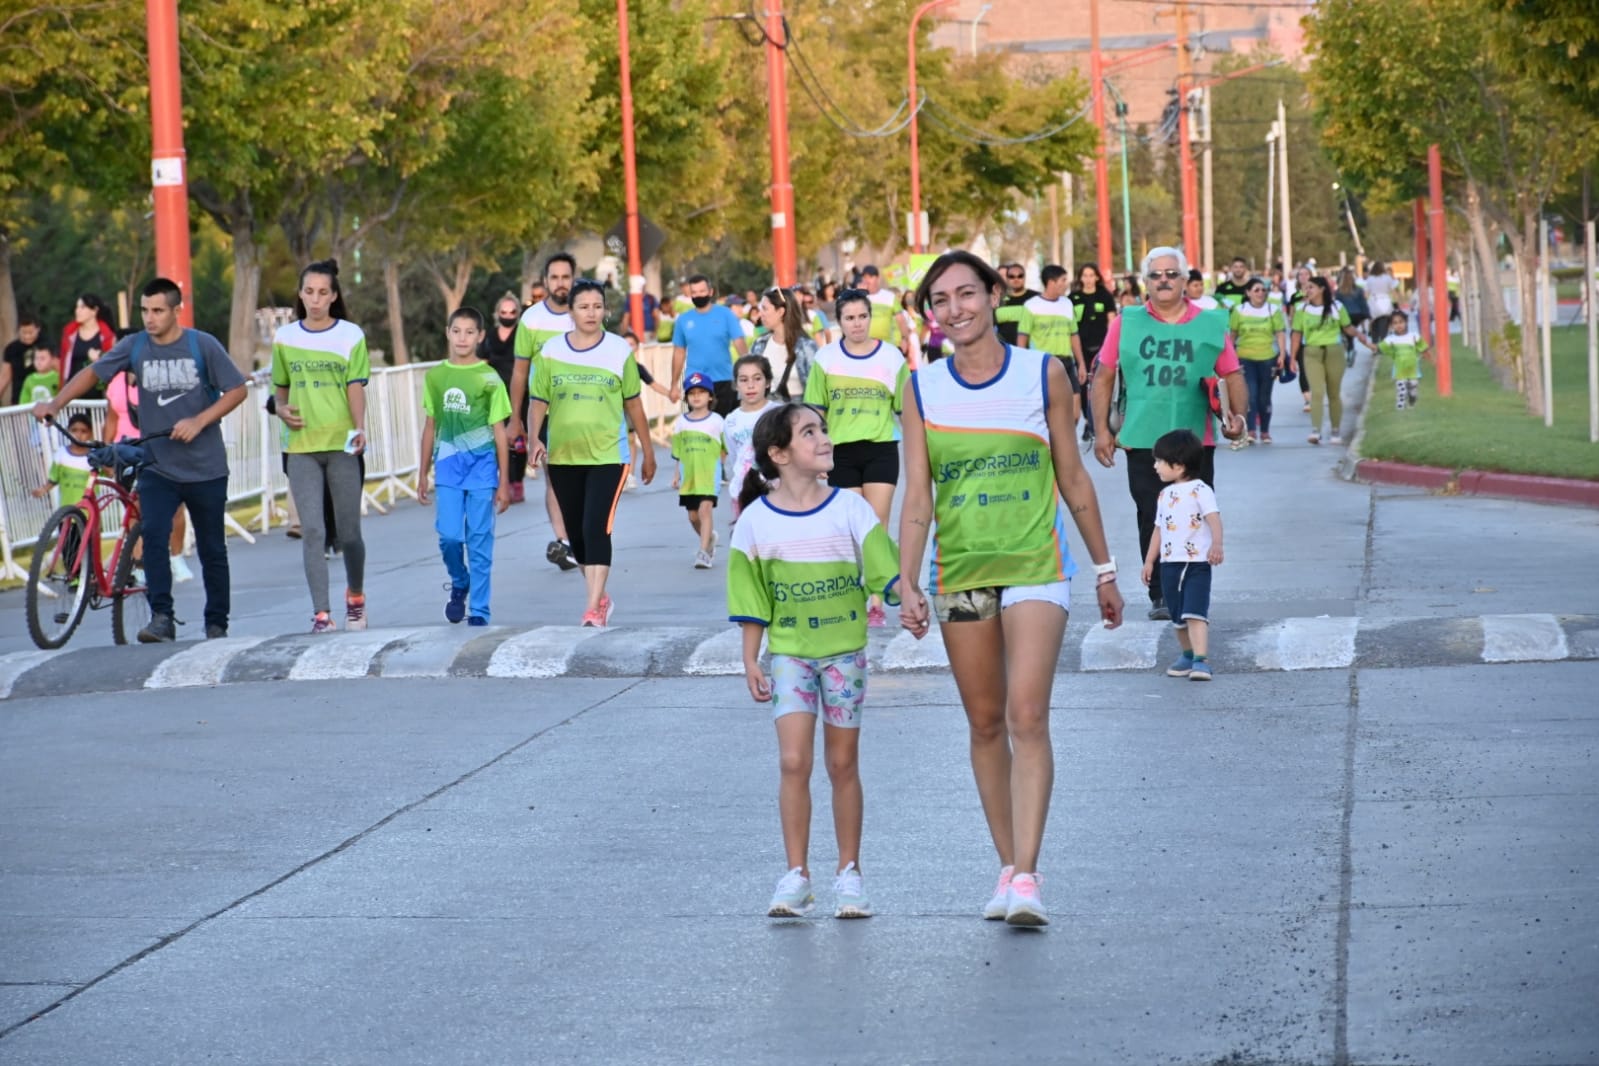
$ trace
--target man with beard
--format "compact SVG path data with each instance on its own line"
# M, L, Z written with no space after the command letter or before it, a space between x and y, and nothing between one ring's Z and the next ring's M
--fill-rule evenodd
M1214 289L1214 297L1221 305L1230 311L1242 304L1245 300L1247 286L1250 276L1248 260L1241 256L1236 256L1231 260L1228 276Z
M559 252L550 256L544 265L543 284L548 296L526 308L517 326L514 344L515 363L512 374L510 393L512 412L508 427L511 440L524 436L524 413L528 400L532 363L546 342L574 329L567 301L575 276L576 259L569 253ZM552 488L546 476L545 483L546 509L555 538L547 545L546 559L563 570L574 570L579 566L572 555L565 525Z

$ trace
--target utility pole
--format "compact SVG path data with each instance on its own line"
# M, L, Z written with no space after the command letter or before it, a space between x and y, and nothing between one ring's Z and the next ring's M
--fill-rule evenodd
M1201 89L1203 148L1201 161L1203 214L1202 219L1202 267L1208 278L1215 269L1214 246L1214 214L1212 156L1213 141L1212 137L1210 88Z
M1447 245L1444 209L1440 147L1433 143L1428 150L1429 184L1434 318L1437 337L1434 351L1437 368L1437 381L1440 396L1452 396L1452 370L1449 325L1449 298L1447 284Z
M1279 98L1278 105L1277 145L1279 157L1278 170L1282 239L1282 258L1285 277L1291 276L1294 266L1292 247L1290 212L1288 140L1287 135L1286 110L1283 101Z
M1192 266L1198 256L1197 209L1192 177L1194 166L1191 141L1191 123L1188 104L1188 93L1192 78L1192 58L1189 47L1187 22L1188 14L1186 0L1174 0L1178 70L1178 129L1182 215L1182 243L1185 256Z
M913 14L908 31L908 100L911 111L909 125L910 139L911 247L916 254L924 253L924 227L922 218L918 120L920 105L917 89L916 58L916 35L918 22L932 8L954 2L954 0L927 0Z
M1275 121L1265 138L1268 152L1268 190L1266 240L1265 254L1260 275L1268 278L1272 263L1272 256L1274 244L1274 223L1277 149L1276 140L1278 135Z
M1426 287L1423 283L1425 262L1428 254L1428 243L1426 225L1426 197L1418 197L1413 204L1413 221L1415 250L1412 277L1417 306L1417 333L1436 347L1436 335L1433 330L1430 302L1427 297Z
M1102 277L1109 277L1114 264L1108 182L1107 137L1104 102L1104 65L1100 42L1099 17L1099 0L1089 0L1090 29L1090 68L1093 120L1099 136L1095 157L1096 211L1096 247L1099 269Z
M1124 250L1124 259L1126 266L1126 272L1130 275L1133 271L1133 248L1130 218L1130 192L1127 144L1127 118L1128 106L1123 99L1118 98L1117 111L1120 134L1120 166L1122 185L1122 211Z
M1071 172L1061 172L1061 179L1064 214L1069 218L1074 214L1074 180ZM1064 265L1070 264L1075 268L1075 229L1068 225L1063 234L1063 259L1059 261Z
M1061 264L1061 235L1059 201L1059 188L1052 183L1046 187L1046 199L1048 204L1050 223L1050 263Z
M769 102L769 117L772 183L770 192L774 269L775 278L779 287L790 288L796 284L796 248L793 187L790 179L788 133L788 109L786 87L786 60L787 30L783 15L781 0L768 0L765 31Z
M646 336L643 296L645 282L640 255L639 218L633 105L631 85L628 0L617 0L619 35L619 73L620 83L625 206L625 230L627 249L629 320L634 334L642 343Z
M179 285L183 299L178 315L182 326L193 327L194 319L192 272L189 232L186 156L183 136L177 0L147 0L147 29L152 137L152 176L157 273Z

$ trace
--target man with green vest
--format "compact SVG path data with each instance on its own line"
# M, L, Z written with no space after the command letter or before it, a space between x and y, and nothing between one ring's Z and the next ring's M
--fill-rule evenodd
M1096 432L1095 455L1104 467L1114 466L1116 448L1126 449L1129 487L1136 508L1141 550L1147 558L1162 481L1154 470L1152 449L1156 439L1172 430L1185 427L1202 439L1205 459L1191 474L1214 488L1215 429L1209 392L1214 379L1221 378L1227 390L1228 409L1223 432L1228 439L1239 439L1245 431L1246 388L1225 309L1205 310L1185 297L1189 266L1180 249L1157 246L1144 259L1142 268L1149 299L1143 306L1128 307L1109 325L1090 394ZM1119 431L1111 431L1110 408L1119 369L1126 404ZM1159 589L1152 582L1150 619L1170 618Z
M881 274L876 265L865 265L861 271L861 287L867 293L871 312L870 337L905 350L902 327L905 316L893 291L883 288Z

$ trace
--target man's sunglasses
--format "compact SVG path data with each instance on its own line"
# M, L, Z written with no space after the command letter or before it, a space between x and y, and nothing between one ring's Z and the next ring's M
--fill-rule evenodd
M1177 280L1186 278L1186 273L1176 269L1169 269L1165 270L1150 270L1146 276L1150 280Z

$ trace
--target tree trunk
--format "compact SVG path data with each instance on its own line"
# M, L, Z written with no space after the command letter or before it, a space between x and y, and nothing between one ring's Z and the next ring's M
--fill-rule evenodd
M400 262L391 256L384 259L383 272L390 337L390 364L396 366L408 364L410 360L404 334L403 312L400 282Z
M1511 237L1515 252L1520 284L1522 386L1528 412L1539 417L1544 415L1542 373L1539 339L1537 270L1539 263L1537 241L1538 209L1523 210L1521 233Z
M18 316L11 264L11 247L9 238L5 233L0 233L0 338L7 342L18 334ZM15 383L15 388L20 392L21 381Z
M233 247L234 272L228 344L230 356L242 372L248 375L255 369L259 341L256 319L261 277L260 249L255 240L253 215L237 215L230 228Z
M535 250L529 249L523 249L519 294L521 304L526 305L532 300L530 296L533 284L540 279L537 254Z
M429 258L424 265L426 270L445 302L446 317L452 314L462 305L471 277L475 256L469 252L462 252L453 258L452 269L453 277L447 276L437 263Z
M1467 181L1465 204L1471 250L1477 262L1481 291L1478 346L1482 357L1488 364L1503 387L1515 388L1514 356L1507 348L1505 337L1505 313L1503 295L1494 243L1489 232L1480 193L1474 182Z

